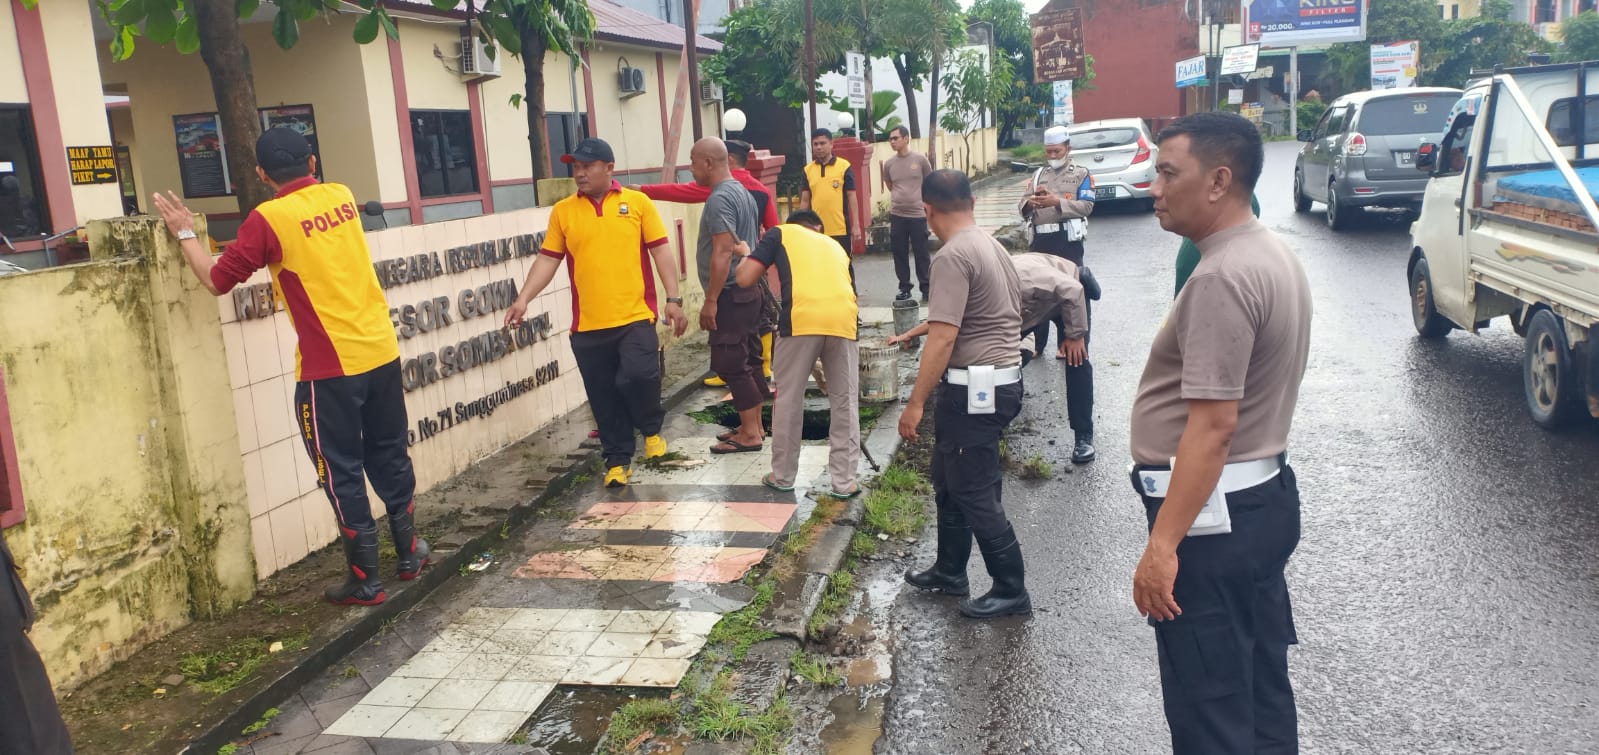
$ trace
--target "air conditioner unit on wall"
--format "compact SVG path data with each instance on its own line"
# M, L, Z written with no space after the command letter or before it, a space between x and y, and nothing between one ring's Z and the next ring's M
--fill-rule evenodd
M703 102L708 102L721 101L725 95L721 85L708 79L700 81L700 97Z
M501 75L503 58L505 54L503 49L495 49L495 53L492 57L488 52L489 45L484 43L481 38L468 27L463 32L461 44L461 75L468 77L497 77Z
M618 88L622 98L630 98L645 93L645 75L642 69L626 66L621 66L618 71Z

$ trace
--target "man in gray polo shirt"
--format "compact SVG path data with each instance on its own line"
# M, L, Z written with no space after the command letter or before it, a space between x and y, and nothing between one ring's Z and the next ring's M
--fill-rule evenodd
M1296 710L1288 675L1287 648L1296 641L1284 571L1300 537L1300 502L1294 472L1287 464L1287 438L1308 356L1312 303L1308 280L1294 252L1251 214L1250 201L1264 161L1259 131L1246 119L1227 113L1201 113L1180 119L1162 131L1154 195L1157 218L1166 231L1195 240L1202 257L1156 336L1136 395L1131 422L1132 482L1145 504L1151 535L1133 578L1134 603L1155 629L1165 708L1175 753L1297 753Z
M960 602L959 611L972 619L1031 613L1020 545L1002 507L999 441L1004 430L1020 411L1023 395L1020 372L1021 286L1008 252L976 225L970 182L962 172L945 169L932 172L923 182L922 193L929 226L945 243L932 264L928 340L924 346L915 388L901 415L899 432L907 440L915 440L926 402L934 398L935 448L931 468L937 510L938 557L927 571L906 573L906 582L919 588L963 596L969 593L966 568L974 535L994 584L988 594Z
M735 251L753 249L758 243L758 208L748 189L732 176L726 144L720 139L706 136L691 148L691 168L696 184L711 188L701 218L697 250L698 272L706 297L700 316L701 327L708 332L711 368L726 383L740 417L740 427L721 435L710 451L720 454L761 451L765 435L761 407L770 394L763 376L759 328L763 295L758 287L742 288L737 285Z

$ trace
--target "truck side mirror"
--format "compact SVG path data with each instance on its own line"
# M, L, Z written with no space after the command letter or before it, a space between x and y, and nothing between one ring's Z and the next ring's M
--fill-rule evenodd
M1312 136L1312 130L1299 130L1296 134L1297 141L1302 142L1309 142L1313 141Z
M1417 169L1424 172L1429 172L1435 167L1438 150L1438 144L1427 142L1421 144L1417 151L1414 162Z

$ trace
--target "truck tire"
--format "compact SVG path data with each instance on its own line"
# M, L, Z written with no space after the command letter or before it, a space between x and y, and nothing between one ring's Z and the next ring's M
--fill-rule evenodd
M1581 395L1574 357L1566 342L1563 324L1559 318L1546 309L1538 309L1528 323L1522 364L1525 396L1533 420L1542 427L1553 430L1565 425L1585 412Z
M1426 260L1423 256L1417 260L1411 271L1410 278L1411 306L1413 323L1420 337L1426 339L1440 339L1446 337L1456 326L1437 312L1433 298L1430 271Z
M1300 171L1296 170L1294 176L1294 182L1293 186L1294 194L1294 209L1296 213L1304 214L1310 211L1312 204L1312 200L1304 193L1303 186L1303 178Z

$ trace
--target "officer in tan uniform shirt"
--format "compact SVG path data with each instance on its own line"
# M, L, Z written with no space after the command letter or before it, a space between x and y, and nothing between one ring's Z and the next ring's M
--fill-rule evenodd
M1155 629L1164 704L1175 755L1223 753L1287 754L1298 752L1296 713L1286 654L1296 639L1284 570L1300 538L1300 500L1294 473L1287 463L1287 438L1308 356L1312 303L1308 280L1293 250L1251 214L1250 201L1264 161L1260 133L1249 121L1231 113L1201 113L1180 119L1159 134L1161 150L1153 192L1157 217L1165 230L1196 241L1201 258L1155 338L1131 411L1132 483L1143 500L1151 534L1133 578L1134 603Z

